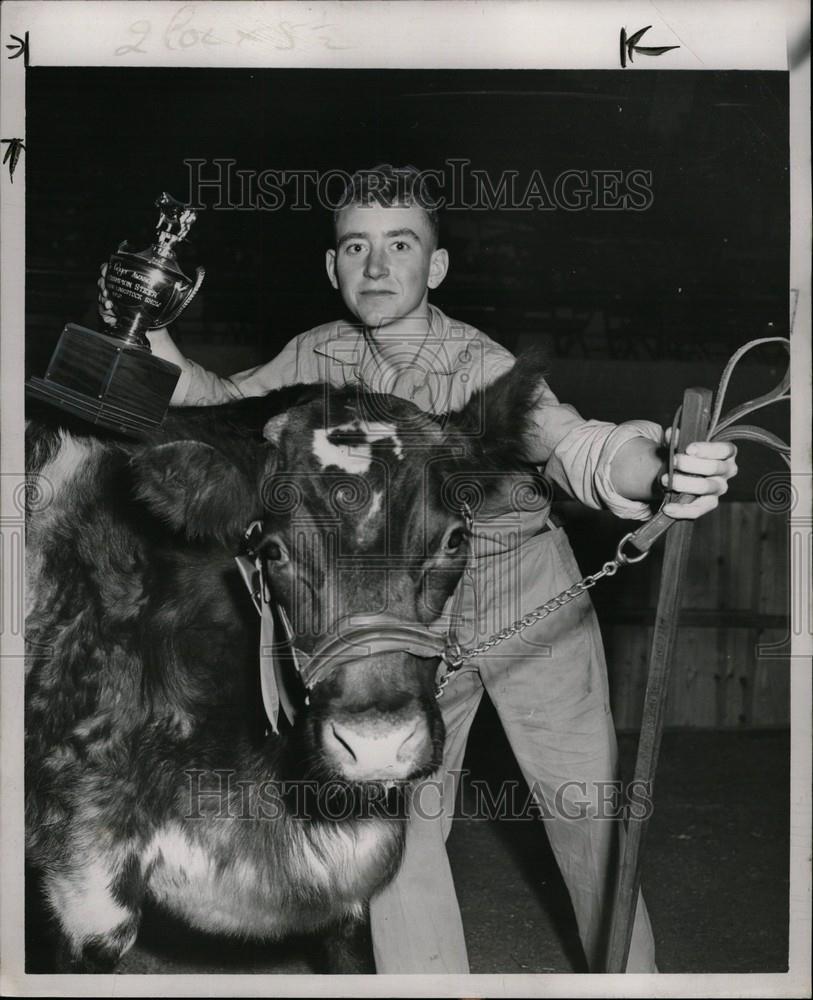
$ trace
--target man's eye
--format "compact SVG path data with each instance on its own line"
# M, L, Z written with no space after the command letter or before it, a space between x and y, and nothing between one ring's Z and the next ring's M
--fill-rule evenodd
M359 253L363 252L365 248L363 244L356 243L346 245L346 253L353 255L358 255Z
M409 243L402 241L397 241L394 245L394 250L401 251L408 250L410 247Z

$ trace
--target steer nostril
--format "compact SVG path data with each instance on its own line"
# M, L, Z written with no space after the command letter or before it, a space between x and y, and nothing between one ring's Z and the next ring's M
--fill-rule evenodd
M397 750L397 756L398 760L405 760L412 756L419 750L428 736L428 728L423 724L416 722Z
M346 749L354 761L357 761L357 757L352 748L339 734L336 730L335 725L331 725L334 738Z

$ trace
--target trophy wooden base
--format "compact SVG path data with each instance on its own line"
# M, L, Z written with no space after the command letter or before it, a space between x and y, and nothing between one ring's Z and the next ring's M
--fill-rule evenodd
M74 324L66 324L43 379L33 377L26 382L26 390L29 396L56 406L93 423L127 434L138 434L156 428L162 423L181 371L179 367L154 356L144 349L129 347L120 340Z

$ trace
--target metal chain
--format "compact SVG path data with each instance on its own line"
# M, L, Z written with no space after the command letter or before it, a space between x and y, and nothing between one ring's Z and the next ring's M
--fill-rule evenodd
M630 556L624 553L624 546L632 536L630 532L619 542L614 559L604 563L600 571L587 575L583 579L532 610L500 631L494 633L474 647L462 647L458 644L451 645L442 655L442 659L446 664L446 672L437 684L435 695L437 699L441 697L448 683L466 662L475 658L548 616L580 596L599 582L603 577L613 577L620 567L640 561L649 553L645 552L637 556Z

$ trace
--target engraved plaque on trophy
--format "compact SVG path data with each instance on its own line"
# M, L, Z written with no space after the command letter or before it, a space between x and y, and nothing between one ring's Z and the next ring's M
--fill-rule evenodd
M206 272L199 267L193 280L180 270L174 247L185 238L196 216L194 212L164 193L155 204L161 210L155 243L140 253L129 250L126 242L110 257L105 278L107 296L113 303L117 324L103 334L69 322L65 327L43 378L32 377L26 384L28 394L98 424L127 433L149 430L162 422L181 372L179 367L152 355L145 332L173 323L197 293Z

